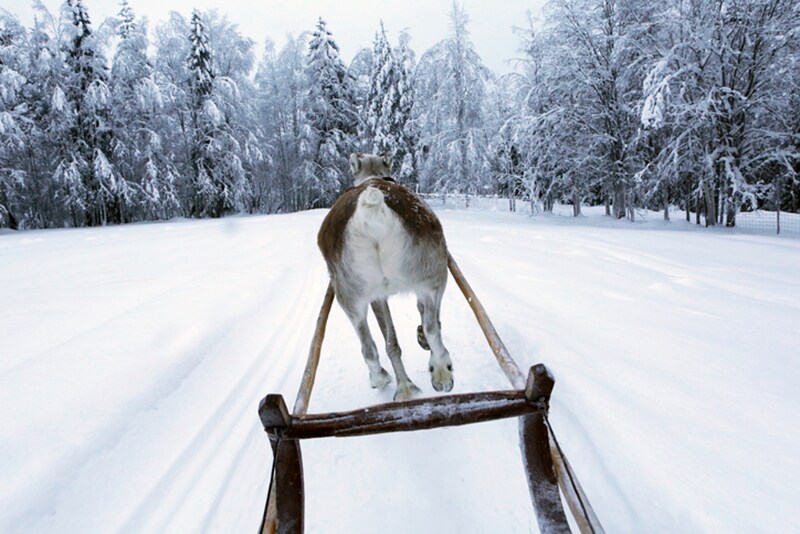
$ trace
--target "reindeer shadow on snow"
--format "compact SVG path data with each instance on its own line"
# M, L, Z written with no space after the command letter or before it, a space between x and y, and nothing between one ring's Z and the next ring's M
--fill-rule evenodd
M386 350L393 368L397 383L394 400L407 400L422 392L408 377L401 357L401 353L387 300L389 296L399 293L414 292L421 320L417 335L420 346L425 350L430 350L429 369L433 388L437 391L451 391L453 387L452 362L441 338L440 307L448 276L448 252L441 223L429 207L408 189L394 182L390 177L391 153L385 152L379 155L351 154L349 162L355 184L339 197L322 223L318 236L318 244L326 262L337 300L353 325L361 344L362 355L369 369L370 383L373 388L385 388L391 381L390 374L380 365L378 352L367 322L368 307L372 308L385 341Z

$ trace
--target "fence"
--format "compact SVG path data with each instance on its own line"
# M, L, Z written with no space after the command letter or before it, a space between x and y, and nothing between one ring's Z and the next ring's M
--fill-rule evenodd
M800 237L800 213L780 212L760 210L749 212L740 212L736 217L736 228L764 234L778 234L788 236ZM458 194L422 194L428 203L435 208L456 209L472 209L490 211L511 211L512 202L507 198L496 196L481 196ZM637 218L643 218L647 220L659 220L664 217L662 212L637 209ZM582 206L582 213L586 216L598 216L604 214L604 206ZM568 205L556 204L552 213L563 216L572 217L572 206ZM531 207L530 201L517 199L514 203L517 212L530 213ZM671 220L676 221L685 220L685 212L676 208L671 214ZM693 223L696 219L696 213L690 213L690 219ZM701 216L701 222L705 225L705 220Z
M740 228L766 233L772 233L784 235L800 236L800 214L796 213L767 211L763 210L739 213L736 218L736 226Z

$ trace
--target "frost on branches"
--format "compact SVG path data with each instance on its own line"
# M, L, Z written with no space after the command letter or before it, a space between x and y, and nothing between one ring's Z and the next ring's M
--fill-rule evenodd
M102 23L109 31L95 32L83 0L69 0L54 14L37 1L35 22L27 29L8 11L0 12L0 227L31 228L96 225L175 217L218 217L233 213L293 211L328 206L351 181L346 159L350 152L392 150L395 180L426 193L497 194L508 198L512 210L520 200L533 211L550 209L558 202L571 204L577 217L583 204L605 205L608 216L634 218L637 208L662 209L666 219L677 205L698 223L735 225L738 212L755 209L800 211L800 9L788 0L702 0L680 3L645 0L552 0L542 22L517 31L521 47L512 73L497 75L484 66L469 34L469 18L458 2L452 7L449 33L429 49L414 53L409 33L392 34L392 20L379 23L372 43L345 59L323 19L309 32L289 37L280 49L268 38L262 52L218 11L175 13L148 29L124 0L116 17Z

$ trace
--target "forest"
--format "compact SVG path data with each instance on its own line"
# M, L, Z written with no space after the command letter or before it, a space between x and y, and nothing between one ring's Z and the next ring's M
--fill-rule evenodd
M447 36L426 51L413 51L409 32L399 32L397 42L390 41L382 22L373 39L349 61L341 56L334 32L321 18L309 31L289 37L280 49L268 38L262 51L218 10L175 13L150 27L125 0L117 16L93 27L85 1L67 0L56 14L37 1L35 23L26 29L12 13L0 9L0 228L23 229L91 226L183 217L221 217L229 214L290 212L329 206L351 181L346 158L352 152L392 151L395 180L423 194L500 195L535 212L552 210L555 203L568 203L577 217L583 205L604 205L609 217L635 219L638 208L659 209L668 219L671 205L680 207L699 224L735 226L738 212L760 209L800 212L800 3L795 0L551 0L541 20L523 20L515 29L520 45L513 72L500 76L484 65L471 40L469 15L454 2Z

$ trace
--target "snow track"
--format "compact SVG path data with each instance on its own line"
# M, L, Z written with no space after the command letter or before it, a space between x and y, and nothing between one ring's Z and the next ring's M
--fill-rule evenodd
M292 405L328 277L314 241L324 211L289 215L141 225L85 230L41 231L0 235L0 532L248 532L257 528L266 493L272 454L255 412L261 396L279 391ZM567 225L556 219L446 210L441 213L450 248L521 367L545 361L556 374L551 421L603 524L611 532L800 531L796 502L800 443L797 342L800 331L800 241L696 230L688 224L642 224L608 228L607 219ZM415 433L303 442L308 532L536 532L521 464L515 420ZM334 304L310 412L350 409L391 400L393 388L372 391L352 326ZM508 388L462 296L451 282L442 303L443 336L455 363L455 393ZM418 313L410 295L392 300L392 311L408 373L426 395L434 395L427 373L427 355L415 342ZM382 340L374 320L370 327L382 353Z

